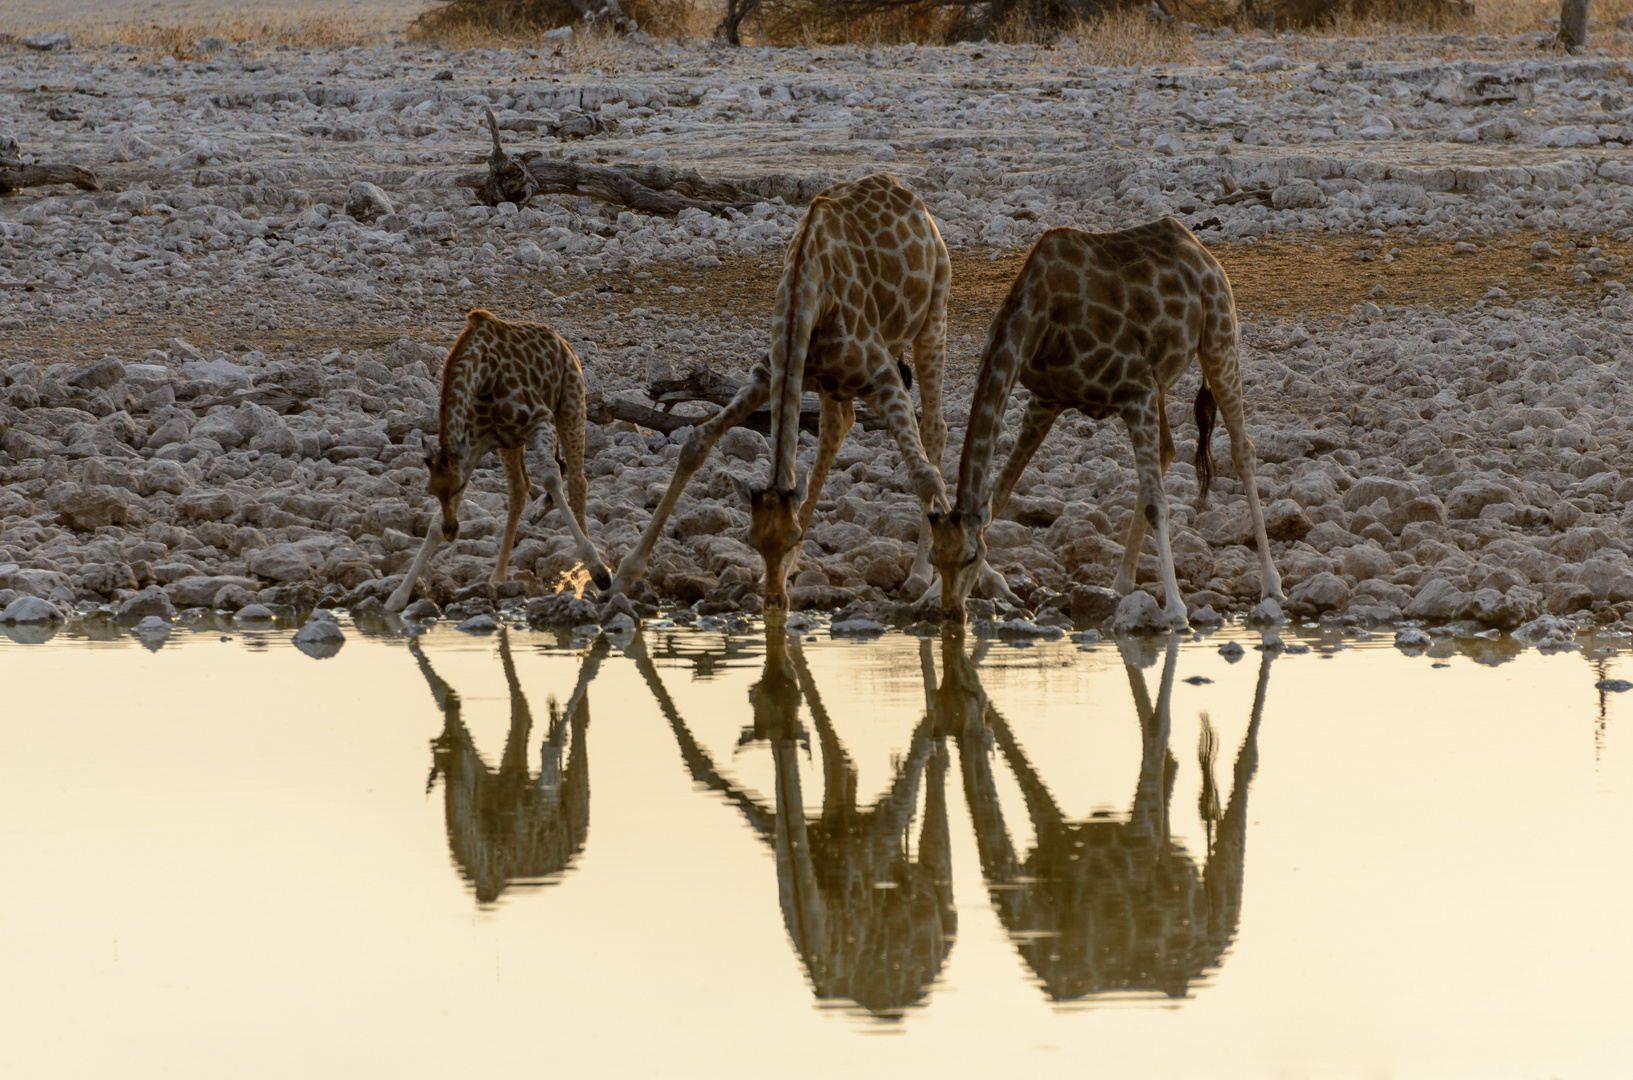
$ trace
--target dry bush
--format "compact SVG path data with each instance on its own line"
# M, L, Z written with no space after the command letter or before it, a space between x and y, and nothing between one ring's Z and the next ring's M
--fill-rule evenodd
M774 45L811 47L838 44L865 46L884 46L910 42L929 44L945 41L959 14L957 7L928 0L896 4L869 11L856 12L844 1L789 2L762 3L753 29L756 41Z
M585 21L584 8L596 10L603 6L593 0L581 5L567 0L449 0L414 20L409 35L420 40L433 40L455 47L479 47L500 44L535 44L543 32L564 26L574 26L575 39L597 29L601 20ZM619 0L623 15L655 37L696 37L705 34L701 11L689 0Z
M1245 25L1269 29L1312 29L1338 26L1419 25L1439 29L1463 28L1469 25L1478 9L1468 0L1321 0L1242 0L1235 20Z
M1124 67L1139 64L1181 64L1194 62L1196 58L1195 40L1188 31L1171 23L1158 22L1142 12L1124 9L1079 22L1069 28L1058 42L1058 48L1083 66Z

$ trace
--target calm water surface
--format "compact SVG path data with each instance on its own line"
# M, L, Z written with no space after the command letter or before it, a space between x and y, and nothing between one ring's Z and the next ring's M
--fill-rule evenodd
M890 635L863 643L807 633L653 630L591 644L518 629L478 638L439 627L414 640L348 629L340 654L317 661L289 645L289 631L178 631L155 652L128 635L0 644L0 718L9 760L0 794L0 968L6 975L0 1074L24 1077L476 1076L521 1070L596 1076L656 1076L1553 1077L1633 1077L1633 760L1627 698L1593 686L1633 670L1610 648L1563 654L1405 656L1381 643L1266 655L1241 633L1121 650ZM1216 650L1227 639L1250 647L1234 664Z

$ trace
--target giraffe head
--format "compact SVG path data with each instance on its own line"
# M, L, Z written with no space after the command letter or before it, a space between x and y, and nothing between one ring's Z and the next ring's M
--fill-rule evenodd
M733 483L741 497L749 503L751 515L750 541L764 561L764 606L767 612L787 611L789 603L786 587L786 577L804 537L799 512L807 491L808 474L799 478L791 491L779 490L769 484L750 484L733 475Z
M965 620L965 603L974 585L986 553L984 530L990 519L990 504L984 504L979 509L971 510L958 507L946 512L933 508L928 511L931 534L931 560L942 580L940 595L944 621L962 624Z
M459 531L457 510L469 477L467 455L456 442L453 447L434 444L424 457L429 471L429 491L440 503L443 540L450 543L458 539Z

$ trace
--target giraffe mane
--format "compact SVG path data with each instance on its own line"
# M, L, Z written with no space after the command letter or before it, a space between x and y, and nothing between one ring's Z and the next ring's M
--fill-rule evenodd
M468 313L466 326L454 343L444 361L439 406L439 418L438 437L440 446L445 450L449 444L447 429L449 413L449 403L454 371L463 357L466 344L480 323L484 321L496 321L494 316L484 309L473 309Z

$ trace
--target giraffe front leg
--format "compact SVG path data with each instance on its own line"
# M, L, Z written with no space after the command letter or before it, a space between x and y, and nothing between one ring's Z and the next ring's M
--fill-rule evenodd
M850 401L839 401L824 394L820 396L821 407L817 456L807 477L805 498L800 508L798 522L802 539L808 531L819 497L838 451L854 424L855 417L854 406ZM795 575L798 571L797 551L788 568L788 575Z
M518 447L510 449L500 449L500 456L506 473L508 490L507 519L495 567L489 582L495 585L508 581L509 561L520 521L528 500L529 488L523 448Z
M544 423L536 430L533 443L543 462L540 472L540 484L555 506L560 508L568 530L574 541L576 555L588 570L598 589L609 588L613 580L604 561L567 501L556 457L556 434L553 424Z
M1006 507L1021 476L1063 410L1062 406L1042 401L1034 395L1025 414L1013 448L996 482L991 504L991 517L996 519ZM999 596L1012 605L1021 606L1023 602L1009 588L1006 581L983 559L978 574L978 585L989 595Z
M721 412L695 428L682 449L669 487L637 544L621 561L607 588L609 594L625 594L636 580L643 576L652 550L687 483L707 458L709 452L726 431L744 420L770 398L769 371L764 361L754 365L748 381Z
M401 583L388 598L385 607L388 612L394 613L402 611L407 605L410 597L422 573L441 541L442 529L440 522L431 524L428 528L425 540Z
M1162 481L1160 434L1154 394L1152 400L1133 405L1123 411L1133 446L1139 485L1139 500L1135 512L1136 520L1130 531L1131 539L1143 539L1143 528L1150 527L1156 539L1164 596L1164 617L1169 625L1181 629L1188 626L1186 610L1178 589L1169 540L1169 507ZM1132 544L1125 552L1123 570L1118 579L1120 584L1126 575L1132 589L1132 567L1136 567L1140 549Z
M910 481L921 502L921 516L919 541L912 569L901 589L905 595L920 596L931 581L929 508L944 512L948 509L944 484L939 468L929 462L914 415L910 397L896 376L877 387L869 397L869 403L885 421L908 468ZM893 365L888 369L894 373Z
M1147 521L1137 506L1131 519L1128 533L1125 539L1125 549L1122 563L1113 583L1113 590L1120 595L1125 595L1134 588Z

